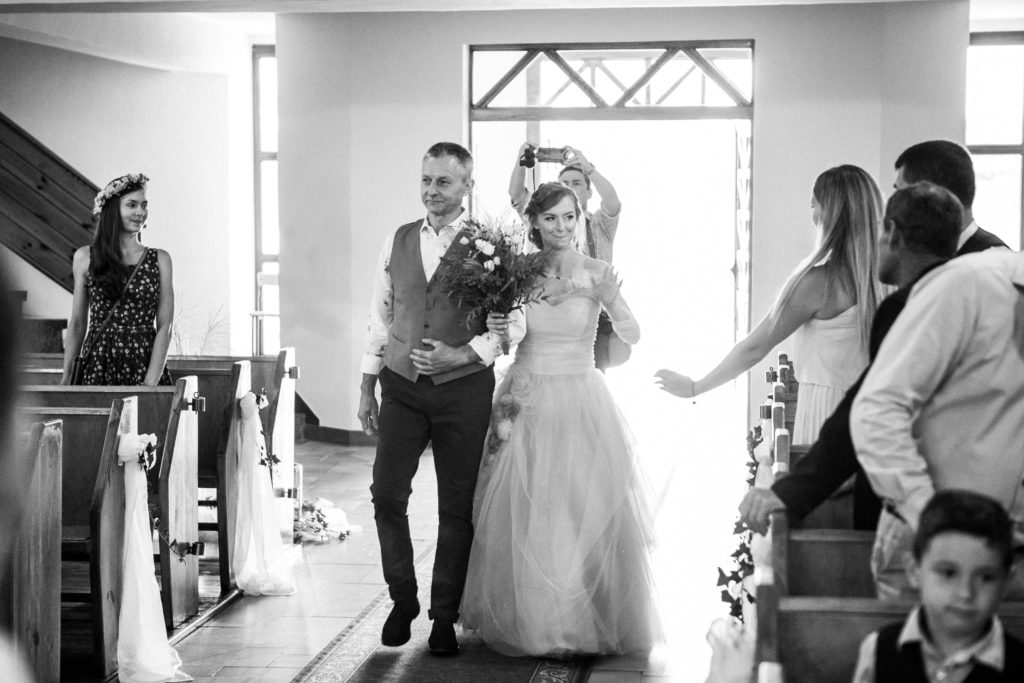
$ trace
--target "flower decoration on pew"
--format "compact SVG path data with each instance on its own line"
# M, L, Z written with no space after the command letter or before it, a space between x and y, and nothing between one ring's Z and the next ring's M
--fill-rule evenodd
M491 312L506 315L528 303L543 299L538 284L545 270L548 257L541 252L523 253L525 231L521 225L469 217L456 239L459 244L451 250L451 254L443 257L438 272L440 278L447 286L449 297L457 301L459 305L472 308L467 320L468 328Z
M261 426L260 434L262 438L259 441L259 447L260 451L259 464L267 467L272 470L280 463L280 459L273 453L268 453L266 445L266 436ZM269 406L269 401L265 387L257 394L255 394L257 410L261 410Z
M743 588L743 580L754 572L754 566L750 546L752 532L738 518L734 526L733 533L737 538L737 548L731 555L731 568L728 572L719 566L717 586L724 586L721 595L722 601L730 605L730 615L740 621L743 621L743 604L744 598L751 603L755 601L754 597ZM753 487L758 469L758 461L755 455L755 449L763 440L761 426L756 426L753 430L749 431L746 438L748 461L745 465L748 471L746 482L748 487Z
M142 469L148 471L156 464L156 437L153 435L149 435L151 438L147 440L144 448L139 454L138 463Z

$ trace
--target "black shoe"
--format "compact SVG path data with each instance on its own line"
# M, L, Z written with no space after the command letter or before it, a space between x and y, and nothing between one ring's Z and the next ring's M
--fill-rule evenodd
M457 655L459 651L459 647L454 628L453 622L438 618L434 618L433 623L432 630L428 640L428 645L430 654L437 656L449 657Z
M411 636L410 629L411 623L421 611L418 601L413 601L403 601L395 603L382 629L381 641L383 645L393 647L402 645L408 642Z

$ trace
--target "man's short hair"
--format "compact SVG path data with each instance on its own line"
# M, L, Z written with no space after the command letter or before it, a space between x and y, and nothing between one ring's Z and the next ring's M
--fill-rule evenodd
M472 176L473 162L473 158L471 154L465 147L453 142L438 142L431 146L424 155L424 159L450 156L456 159L460 165L466 169L466 176L468 180Z
M960 489L946 489L935 493L922 512L913 545L913 555L919 563L932 539L942 533L955 532L979 538L1000 555L1004 569L1010 571L1013 561L1013 534L1012 523L1007 513L1000 503L984 495L972 491Z
M585 182L587 189L591 188L591 179L587 174L583 172L580 166L570 164L563 167L559 172L558 177L560 182L562 177L567 171L577 171L581 173Z
M948 140L930 140L913 145L900 154L895 163L895 169L903 169L903 179L909 183L925 180L946 188L954 194L965 208L972 208L975 192L975 177L972 159L969 153L963 146Z
M904 244L913 252L930 254L947 259L952 258L955 254L963 220L963 207L954 194L945 188L927 181L920 181L895 191L886 204L885 221L901 238Z

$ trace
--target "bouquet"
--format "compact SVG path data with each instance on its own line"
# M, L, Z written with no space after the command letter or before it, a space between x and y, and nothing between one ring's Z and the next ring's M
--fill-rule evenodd
M460 251L459 256L443 256L439 272L442 281L446 283L450 297L455 299L460 306L469 306L471 311L467 319L467 328L490 312L506 315L530 302L544 299L536 285L546 269L547 257L543 252L522 253L524 232L514 225L487 223L476 218L470 218L465 221L465 227L458 238L461 245L470 247L468 252Z

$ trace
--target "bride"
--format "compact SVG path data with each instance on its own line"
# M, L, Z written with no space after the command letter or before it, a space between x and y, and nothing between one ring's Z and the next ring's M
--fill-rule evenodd
M549 256L542 301L531 303L508 318L489 317L491 331L519 342L515 361L497 391L474 503L475 532L462 607L463 627L478 632L489 646L503 654L564 657L580 654L619 654L645 650L661 640L648 553L652 533L638 466L623 420L592 358L598 313L604 305L619 337L636 344L640 332L609 265L576 252L572 245L580 209L573 191L557 183L544 183L535 191L525 213L530 222L529 238Z

